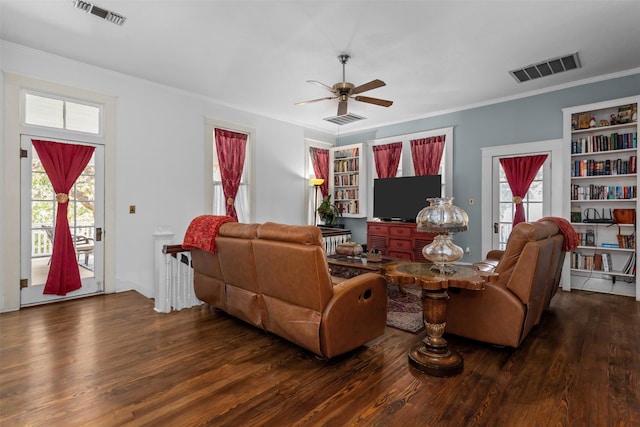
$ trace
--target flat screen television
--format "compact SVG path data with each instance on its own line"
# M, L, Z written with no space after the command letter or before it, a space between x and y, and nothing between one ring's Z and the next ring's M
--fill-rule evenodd
M373 216L385 220L394 220L399 221L414 222L418 212L429 204L425 199L433 197L441 197L441 175L430 175L428 176L416 176L374 179L374 191Z

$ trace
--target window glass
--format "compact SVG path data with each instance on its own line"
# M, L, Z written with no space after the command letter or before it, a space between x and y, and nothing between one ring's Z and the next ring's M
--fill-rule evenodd
M77 103L60 99L27 93L25 96L25 124L33 125L93 134L100 134L100 114L101 108L97 106Z
M100 111L98 107L70 102L66 102L66 128L69 130L98 134L100 129L99 127L100 123L99 116Z
M25 99L25 123L29 124L56 128L60 129L64 128L63 115L64 102L61 100L44 97L31 94L26 94Z

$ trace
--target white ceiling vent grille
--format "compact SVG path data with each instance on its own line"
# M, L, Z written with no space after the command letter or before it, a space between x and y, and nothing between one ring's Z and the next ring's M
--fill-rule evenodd
M74 6L79 9L86 12L90 13L96 16L106 20L110 22L121 26L126 21L126 17L108 10L99 7L87 2L80 0L74 0Z
M355 114L349 113L348 114L337 116L325 118L323 120L331 122L338 125L343 125L351 123L357 121L365 119L365 117L359 116Z
M509 72L515 80L519 83L571 70L581 68L581 64L577 52L572 54L551 59L514 70L510 71Z

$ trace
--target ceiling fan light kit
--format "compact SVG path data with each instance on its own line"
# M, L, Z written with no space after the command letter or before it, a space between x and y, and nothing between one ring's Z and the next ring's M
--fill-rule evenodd
M343 68L343 76L342 81L330 86L315 80L307 80L307 82L321 85L330 91L334 95L332 96L309 100L296 103L295 105L302 105L315 102L334 99L339 99L338 104L337 117L348 115L348 100L351 99L357 101L385 107L390 107L393 103L392 101L364 96L354 96L364 92L387 85L382 80L376 79L362 85L356 86L352 83L346 81L345 66L350 57L348 54L342 54L337 57Z

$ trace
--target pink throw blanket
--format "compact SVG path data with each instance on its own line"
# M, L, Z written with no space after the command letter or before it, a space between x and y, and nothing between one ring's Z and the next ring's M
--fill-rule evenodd
M186 232L182 245L183 249L201 249L216 254L215 240L221 226L227 222L237 222L234 218L227 216L201 215L192 220Z
M564 237L563 250L567 252L574 250L579 245L580 241L577 233L569 221L563 218L559 217L544 217L540 219L539 218L538 222L548 221L553 222L557 224L561 233Z

